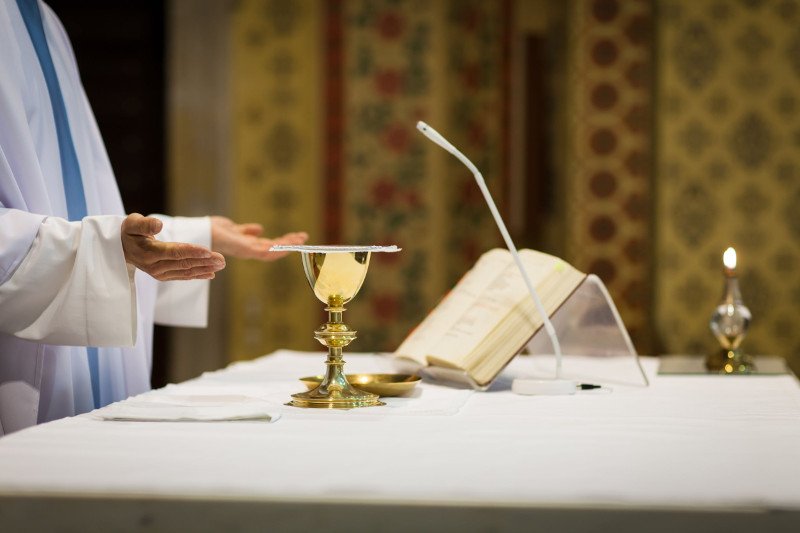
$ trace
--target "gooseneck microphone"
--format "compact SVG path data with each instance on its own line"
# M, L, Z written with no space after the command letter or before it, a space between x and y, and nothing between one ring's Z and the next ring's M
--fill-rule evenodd
M556 360L556 380L515 379L511 390L520 394L574 394L576 390L576 382L561 379L562 367L562 357L560 345L556 332L526 271L519 256L517 249L495 204L482 175L475 165L461 152L438 132L424 122L419 121L416 128L432 141L453 155L471 171L493 216L495 222L520 272L538 311L543 320L543 324L551 343Z

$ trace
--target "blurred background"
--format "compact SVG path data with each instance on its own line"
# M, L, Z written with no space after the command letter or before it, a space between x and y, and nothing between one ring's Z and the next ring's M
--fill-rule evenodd
M305 229L315 244L398 244L404 252L375 256L363 290L348 308L348 322L360 332L355 351L392 351L484 251L503 244L470 174L456 160L415 132L416 120L425 120L450 139L481 168L518 245L552 253L604 279L641 354L704 354L717 348L707 323L722 291L721 254L728 245L738 249L742 293L755 318L743 348L754 354L781 354L800 372L800 210L800 4L799 0L255 0L85 1L49 0L72 38L85 86L107 144L128 211L190 215L219 214L263 224L270 235ZM319 350L311 331L323 320L322 307L307 287L298 256L267 265L233 260L212 285L211 325L208 330L158 330L154 385L186 379L207 370L283 348Z

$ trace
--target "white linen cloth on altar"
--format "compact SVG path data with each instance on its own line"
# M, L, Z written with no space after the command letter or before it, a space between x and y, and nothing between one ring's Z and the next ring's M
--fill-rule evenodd
M141 272L131 273L125 263L120 240L120 225L125 213L104 145L80 81L75 59L63 28L51 10L40 1L44 29L57 74L82 175L88 214L82 222L68 222L54 118L46 84L35 52L15 0L0 0L0 435L34 424L87 411L94 407L85 345L99 346L100 405L149 390L153 320L172 325L205 326L209 283L201 280L159 283ZM210 222L207 218L189 219L161 217L165 226L158 238L210 246Z
M102 420L123 421L160 422L170 421L175 422L210 422L253 420L276 421L280 416L280 412L272 403L253 397L232 394L228 395L220 394L201 395L195 394L171 394L165 391L153 391L92 411L92 416Z
M433 505L487 505L581 507L623 506L628 509L694 509L732 512L800 509L800 462L800 389L794 376L656 376L657 359L642 358L652 387L614 385L614 392L588 391L570 396L518 396L506 388L472 394L453 416L394 416L382 407L341 412L286 407L279 422L170 423L106 422L83 415L32 428L0 439L0 494L93 496L115 499L145 495L151 498L207 498L209 506L219 499L276 502L384 502ZM255 394L291 377L294 390L302 388L296 378L318 372L322 356L281 353L175 386L171 393L191 394L202 384L206 392ZM513 376L552 370L552 362L538 357L517 357L506 370ZM370 372L385 370L385 358L346 353L347 371ZM565 366L580 374L592 374L599 359L565 356ZM631 358L601 361L627 369Z
M323 374L327 353L319 352L300 352L288 350L279 350L268 356L249 361L238 362L221 371L204 373L200 378L179 385L182 393L201 394L245 394L271 401L285 412L290 412L298 416L312 416L320 412L316 409L302 409L283 405L291 400L291 394L307 390L298 378ZM458 389L420 381L412 391L399 397L382 397L381 401L387 405L347 410L333 410L323 416L336 416L353 417L395 415L420 415L443 416L456 414L475 391ZM393 361L387 357L373 357L345 353L345 373L386 373L395 372Z
M324 367L325 354L321 352L300 352L281 350L268 356L251 361L234 363L224 370L205 373L200 377L178 385L172 385L131 398L92 412L90 416L95 419L111 421L203 421L207 422L261 419L276 420L285 414L296 417L352 418L394 416L449 416L457 413L475 391L454 388L422 382L403 396L380 398L387 405L347 410L332 410L302 409L286 405L291 399L291 394L304 391L306 387L299 381L301 377L320 374ZM394 371L392 360L385 357L372 357L354 354L346 357L346 371L356 373L385 373Z

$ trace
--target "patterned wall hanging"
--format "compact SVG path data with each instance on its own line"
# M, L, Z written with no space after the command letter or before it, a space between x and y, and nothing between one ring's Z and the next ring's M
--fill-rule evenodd
M371 0L315 1L243 0L237 4L233 35L235 217L260 221L273 233L306 228L314 243L397 244L405 249L399 254L375 255L366 283L347 313L360 335L354 350L393 350L483 251L499 244L499 238L470 173L439 148L426 141L414 128L418 119L429 121L463 148L482 169L500 204L503 199L507 136L507 46L510 3L450 0ZM252 357L278 348L317 349L311 335L321 316L295 259L291 258L272 265L234 263L231 346L234 357Z
M278 235L289 231L304 230L309 232L310 240L318 243L324 239L322 219L323 181L323 75L324 3L315 1L243 0L237 4L233 20L233 162L233 215L238 219L263 223L267 234ZM313 337L313 329L319 324L320 308L305 280L299 258L294 254L275 263L266 264L250 261L232 261L231 329L229 340L232 359L249 358L283 347L299 349L320 349Z
M581 270L598 274L608 287L637 348L642 353L652 353L651 320L651 251L652 247L651 216L651 92L650 82L652 5L644 1L594 0L571 2L569 16L567 137L570 143L562 167L566 205L566 258Z
M800 329L796 325L800 286L800 87L800 5L794 0L760 1L756 0L695 2L661 1L656 3L660 14L657 45L658 65L656 95L659 112L657 122L657 297L656 304L658 332L668 352L703 353L717 346L706 325L722 291L721 254L729 244L738 250L743 297L755 317L743 348L751 352L789 356L796 371L800 366Z
M405 0L345 1L344 151L342 237L346 242L401 245L404 252L376 256L362 292L352 306L351 319L360 332L359 350L393 350L483 251L499 244L499 238L471 174L451 156L422 137L415 129L416 121L424 119L462 148L482 169L499 200L504 169L503 106L503 45L508 23L503 11L506 2Z

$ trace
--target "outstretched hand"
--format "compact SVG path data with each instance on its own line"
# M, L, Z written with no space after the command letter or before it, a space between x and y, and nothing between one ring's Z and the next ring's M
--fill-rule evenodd
M282 244L286 245L295 244L303 244L309 236L303 232L288 233L282 236L273 239L260 237L263 231L261 224L252 223L238 224L225 217L219 216L211 216L212 234L212 250L228 256L266 261L272 261L285 256L288 252L269 252L271 245Z
M187 243L163 242L156 240L154 236L162 230L162 222L156 218L135 213L125 217L121 227L121 239L126 262L147 273L156 279L162 281L200 279L211 279L215 277L214 273L225 267L225 260L223 256L204 247Z

